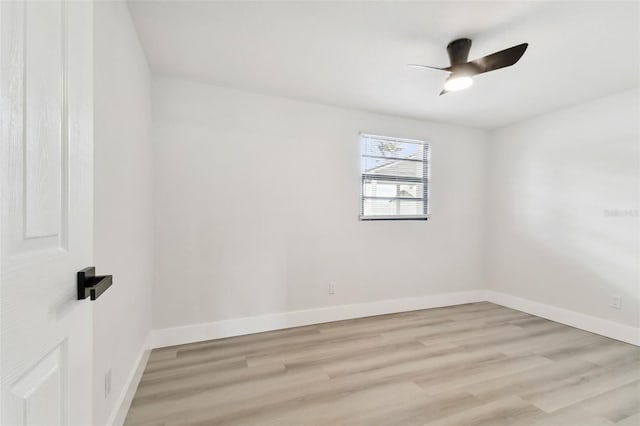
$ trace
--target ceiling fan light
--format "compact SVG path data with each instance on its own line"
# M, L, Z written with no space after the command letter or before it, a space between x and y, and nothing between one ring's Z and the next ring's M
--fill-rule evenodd
M452 91L458 91L463 90L469 87L473 84L473 79L468 76L456 76L452 75L447 78L444 85L444 89L449 92Z

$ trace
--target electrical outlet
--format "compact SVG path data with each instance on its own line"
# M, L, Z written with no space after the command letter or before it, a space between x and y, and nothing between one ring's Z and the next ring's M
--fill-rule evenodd
M615 309L621 309L621 296L617 294L613 294L611 297L611 299L610 306Z
M104 384L104 397L106 400L111 391L111 369L110 369L105 373Z
M335 294L335 284L333 283L329 283L328 288L328 293L332 295Z

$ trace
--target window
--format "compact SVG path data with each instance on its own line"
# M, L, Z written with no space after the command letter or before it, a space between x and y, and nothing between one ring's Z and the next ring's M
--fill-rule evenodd
M381 220L428 219L429 144L421 141L361 134L360 138L361 148L361 203L360 220Z

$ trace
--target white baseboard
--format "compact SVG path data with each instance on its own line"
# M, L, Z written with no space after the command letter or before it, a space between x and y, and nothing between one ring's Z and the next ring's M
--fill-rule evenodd
M494 291L475 290L471 291L408 298L385 300L360 304L342 305L226 320L153 330L152 335L152 348L156 348L275 330L356 318L469 303L487 301L618 340L640 346L640 329L623 324L611 321Z
M638 346L640 346L640 328L635 327L572 311L499 292L488 290L486 293L486 300L490 302L514 309L577 328Z
M477 290L426 296L378 301L368 303L334 306L249 317L154 330L153 335L153 348L157 348L221 338L322 323L378 315L485 301L485 290Z
M140 351L136 361L126 380L125 384L116 402L107 422L107 426L122 426L125 420L146 365L151 352L152 336L150 331Z

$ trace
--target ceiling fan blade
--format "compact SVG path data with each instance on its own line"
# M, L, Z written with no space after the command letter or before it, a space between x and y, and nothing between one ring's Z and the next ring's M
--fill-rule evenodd
M417 68L425 68L439 70L446 71L450 71L450 67L443 68L430 66L418 64L409 64L406 66Z
M514 65L523 55L528 47L528 43L525 43L503 50L466 63L474 67L475 73L473 74L480 74Z

